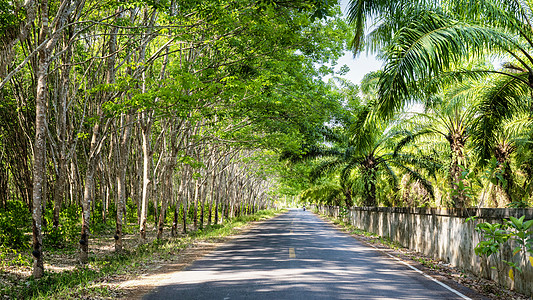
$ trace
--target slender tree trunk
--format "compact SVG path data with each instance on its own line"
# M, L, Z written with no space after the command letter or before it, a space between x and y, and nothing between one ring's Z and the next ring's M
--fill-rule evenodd
M152 198L153 202L154 214L154 228L156 228L157 230L158 224L159 208L158 203L158 199L162 197L162 195L163 194L159 193L160 197L156 197L157 192L160 187L161 184L159 182L159 187L153 180L151 195L155 195Z
M174 237L178 235L178 226L180 222L179 217L179 212L182 210L184 194L185 184L185 173L187 173L183 170L181 175L180 178L179 188L176 196L174 216L173 224L172 229L172 236Z
M65 187L66 179L65 181L66 173L66 168L63 161L58 161L58 172L56 180L54 187L53 198L54 196L53 219L53 227L58 229L59 223L60 211L64 196Z
M142 181L143 175L142 176L143 169L141 168L142 162L142 156L138 154L137 161L136 159L137 175L137 191L136 195L137 195L136 199L137 215L137 222L138 226L140 226L142 217L142 202L143 196L142 198L143 188L143 179ZM141 148L142 150L142 145Z
M77 205L81 203L79 199L80 192L79 175L79 171L77 167L77 160L76 153L73 153L73 155L72 159L70 163L70 172L71 172L70 176L71 180L70 187L70 191L71 205Z
M53 225L56 230L59 225L59 218L61 206L64 198L67 173L66 161L67 151L67 143L66 139L67 133L67 111L68 89L70 82L71 63L72 51L69 46L65 55L64 61L64 65L62 68L60 90L58 98L56 118L57 135L58 139L57 171L57 175L53 193L54 202L53 215ZM64 45L68 48L66 36Z
M79 241L80 245L80 250L79 259L80 263L84 264L88 262L89 240L90 217L91 209L91 204L93 201L93 194L92 190L94 190L94 168L92 165L95 163L90 163L87 168L85 180L84 195L82 203L82 225L81 236Z
M93 127L90 149L86 172L84 191L82 202L82 227L80 237L80 250L79 259L82 264L88 263L89 240L91 214L91 210L94 199L95 189L95 182L94 177L98 162L98 158L100 150L99 140L100 130L100 123L102 120L102 112L99 104L97 107L97 114L99 119Z
M164 183L161 188L162 188L161 210L159 216L158 228L157 239L161 239L163 235L164 224L166 211L168 200L172 194L172 168L167 168L164 173Z
M47 111L48 109L46 96L47 92L46 85L47 87L48 67L48 54L44 52L40 52L39 59L39 69L37 73L36 119L35 122L35 128L36 132L34 145L33 184L33 190L32 195L33 203L32 205L33 209L32 213L33 225L33 249L32 253L34 257L33 270L33 276L40 279L44 273L43 253L42 244L42 204L44 196L43 189L46 178L45 168L46 158L46 129Z
M143 180L142 197L141 208L140 231L140 236L142 240L146 240L146 233L148 206L149 197L151 181L150 176L151 165L152 159L152 153L150 145L151 131L151 119L146 112L143 112L143 119L146 119L146 123L141 126L142 136L143 163Z
M32 216L32 229L33 233L32 244L33 249L32 253L34 258L33 269L33 276L40 279L44 274L43 251L43 244L42 227L43 223L42 214L43 216L42 206L46 200L46 195L44 190L46 183L46 126L48 111L47 87L48 81L48 72L51 56L51 51L55 45L57 38L54 40L50 40L48 46L42 48L38 53L39 56L36 77L37 83L35 103L36 107L35 124L35 138L33 150L34 157L33 166ZM40 5L41 15L41 26L39 34L39 44L44 43L48 37L49 31L48 1L42 1Z
M184 193L183 202L183 214L182 219L183 229L183 233L187 233L187 223L188 205L188 199L190 194L190 190L187 186L187 182L185 186L186 192Z
M218 224L219 218L219 193L215 194L214 212L214 219L213 224Z
M195 229L198 229L198 206L199 188L199 180L196 180L194 184L195 188L194 193L194 199L193 223Z
M206 189L205 184L202 184L200 187L200 206L201 204L200 213L200 223L199 228L202 229L203 229L204 219L205 211L205 207Z
M129 152L130 138L131 128L129 124L131 120L131 114L121 116L122 122L121 121L122 133L118 147L117 156L116 158L118 167L116 171L117 193L117 204L116 227L114 238L115 238L115 251L120 252L123 250L123 219L125 218L126 202L126 175Z
M210 195L208 211L207 225L211 225L212 217L212 213L214 201L215 187L216 176L213 171L213 174L211 184Z
M179 212L181 208L181 202L179 202L180 195L179 192L175 202L174 209L173 224L172 222L171 235L172 237L176 237L177 235L177 229L179 221Z

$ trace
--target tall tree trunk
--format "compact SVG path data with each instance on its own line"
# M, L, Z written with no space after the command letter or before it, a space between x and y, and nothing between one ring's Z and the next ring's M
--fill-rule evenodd
M180 179L179 188L176 196L174 216L173 225L172 229L173 231L172 237L173 235L173 237L177 236L178 232L178 226L180 222L179 217L179 213L184 205L183 201L185 190L184 190L186 186L185 185L186 181L185 177L186 173L184 169L181 174Z
M200 206L201 204L200 213L200 221L199 228L202 229L203 229L204 220L205 210L205 205L206 191L205 182L202 182L202 183L200 187Z
M218 191L216 195L215 195L214 212L214 219L213 224L218 224L219 218L219 196Z
M193 224L195 229L198 229L198 207L199 189L199 179L197 179L194 184L195 188L194 193L194 197L193 220Z
M162 190L161 208L159 216L158 226L157 239L161 239L163 235L164 224L166 211L168 200L171 197L173 188L172 183L172 170L169 166L164 172L164 182L161 188Z
M149 116L147 112L142 112L142 119L145 120L141 126L142 140L143 162L143 179L142 194L140 226L140 236L142 240L146 240L146 232L148 207L148 203L150 195L150 187L151 183L150 174L152 159L152 153L150 144L151 134L151 125L152 123L151 116Z
M65 189L66 178L66 167L63 162L61 158L58 162L58 173L57 175L53 193L54 202L53 213L53 227L57 229L59 225L59 221L61 205L63 201Z
M449 142L451 151L450 179L451 181L451 198L454 207L459 208L464 208L467 204L467 197L464 188L460 188L464 186L462 173L466 167L466 163L464 153L463 151L464 147L464 137L458 134L451 134L447 138Z
M116 158L117 162L116 178L117 186L117 207L115 239L115 251L120 252L123 250L123 219L125 218L126 202L126 176L129 153L130 140L131 128L130 124L131 120L131 114L123 115L121 117L121 135Z
M43 253L42 244L42 204L44 196L43 189L46 178L45 168L46 158L46 125L48 106L46 94L47 94L47 83L49 60L49 54L43 49L39 54L39 68L37 72L36 118L35 123L35 130L36 132L33 153L34 151L32 205L33 233L32 253L34 257L33 270L33 276L40 279L44 273Z
M188 205L188 200L190 196L190 190L187 183L186 182L185 188L186 190L183 197L183 212L182 219L183 229L183 233L187 233L187 223Z
M210 195L208 211L207 225L211 225L212 217L212 211L214 203L215 186L216 176L214 171L212 177L211 182Z
M92 198L93 194L92 190L94 190L94 166L93 168L94 163L90 162L87 168L85 180L84 195L82 203L82 223L81 236L79 241L80 245L80 249L79 258L80 263L84 264L88 262L89 240L90 217L91 209L91 204L94 199Z
M33 150L34 157L33 166L32 216L32 228L33 234L32 243L34 260L33 267L33 276L40 279L44 273L43 253L42 218L43 213L42 206L46 198L44 191L44 187L46 183L46 134L48 107L47 91L48 77L48 69L51 57L51 51L55 45L56 40L50 40L50 45L42 48L38 51L39 59L37 68L36 78L37 82L35 103L36 107L35 124L35 138ZM39 34L39 44L43 44L49 36L49 30L48 1L42 1L40 6L41 14L41 26Z
M98 163L98 159L101 145L99 142L100 128L100 123L102 120L102 111L99 105L97 105L97 110L98 120L93 127L92 137L91 138L90 151L88 157L87 167L86 171L84 191L82 202L82 227L80 237L80 248L79 261L83 264L88 262L90 223L91 210L94 199L95 191L95 181L94 177Z
M57 175L54 187L53 196L54 201L53 214L53 225L56 229L59 225L59 218L61 206L64 198L67 172L66 166L67 160L67 143L66 139L67 121L67 111L68 89L70 82L71 63L70 65L72 51L70 47L69 47L65 55L64 64L61 75L61 83L57 106L56 119L57 135L58 139L57 144ZM69 43L65 40L65 44Z
M172 237L176 237L178 235L177 231L179 220L179 212L181 208L180 195L182 195L178 192L176 196L174 208L174 213L172 226L171 231L171 235Z
M70 163L70 193L71 205L77 205L81 203L79 199L80 192L79 175L79 171L77 167L77 157L75 152L74 151L72 159Z

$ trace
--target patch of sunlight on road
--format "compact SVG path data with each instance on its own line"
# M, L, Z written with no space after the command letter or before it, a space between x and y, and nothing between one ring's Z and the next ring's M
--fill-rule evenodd
M274 280L278 284L292 283L296 281L316 283L333 282L338 282L337 274L341 273L349 277L358 275L354 272L347 272L343 273L342 270L337 269L333 270L325 270L322 268L296 268L292 269L252 270L230 271L211 270L203 271L184 271L175 273L159 283L162 285L183 284L196 284L212 282L224 283L237 282L245 280ZM375 279L373 281L381 281Z

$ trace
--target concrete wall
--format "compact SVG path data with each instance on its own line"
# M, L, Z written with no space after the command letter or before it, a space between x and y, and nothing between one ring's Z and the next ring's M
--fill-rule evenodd
M422 208L352 208L347 211L340 211L338 207L318 207L319 211L324 214L344 219L356 227L391 239L410 249L444 261L464 270L496 281L503 285L529 296L533 296L533 268L529 262L527 255L517 255L513 257L511 245L505 245L501 255L492 255L488 261L475 255L474 248L481 239L481 235L474 230L476 225L481 222L501 223L504 218L526 216L526 220L533 219L533 209L493 209L489 208L475 209L444 209ZM508 277L509 266L501 262L502 259L515 262L521 267L522 273L515 271L514 281ZM464 222L469 216L478 216L476 221Z

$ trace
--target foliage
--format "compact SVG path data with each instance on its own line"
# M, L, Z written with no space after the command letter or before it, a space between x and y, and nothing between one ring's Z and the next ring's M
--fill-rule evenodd
M363 83L363 99L359 98L357 86L341 80L337 91L346 104L344 115L338 117L337 123L316 130L316 134L322 137L309 144L302 145L301 154L297 152L287 153L282 156L294 162L315 160L315 165L310 174L312 180L327 176L334 178L335 184L323 183L309 189L302 194L306 201L312 199L318 203L335 201L337 205L344 205L351 206L355 203L364 206L377 206L378 195L384 195L383 191L396 192L399 182L398 173L408 174L423 185L429 195L433 195L433 190L431 184L425 177L424 170L429 174L433 174L436 163L419 152L413 151L402 151L405 144L399 143L405 132L402 128L402 122L381 119L371 112L375 109L374 103L375 79L380 77L380 73L368 74ZM344 197L339 197L341 191Z
M1 0L0 3L0 40L6 38L10 38L17 30L18 25L24 20L25 16L25 12L22 8L14 6L16 4L21 5L16 2Z
M479 192L469 186L466 178L461 174L467 170L472 182L482 175L492 157L497 159L499 180L492 183L491 190L483 189L482 199L488 198L488 192L495 202L482 204L503 207L507 205L515 207L527 206L531 195L530 151L523 146L531 144L531 85L533 73L531 54L533 47L530 37L531 3L516 1L485 0L476 2L459 0L447 1L382 1L354 0L349 3L349 21L355 26L352 48L356 53L365 50L376 53L384 60L384 67L377 85L377 109L381 117L389 118L413 104L421 105L426 117L430 120L420 132L445 135L451 149L449 175L451 203L459 207L473 205L478 202ZM448 160L441 154L442 149L433 139L424 144L443 161ZM489 62L495 59L503 62L500 68Z
M0 245L5 249L27 249L29 238L25 233L30 223L30 215L27 206L21 201L10 201L0 214Z
M490 257L492 255L500 252L503 245L509 243L514 247L512 252L513 256L520 254L528 259L533 267L533 220L524 221L525 216L518 218L512 217L502 223L480 223L476 225L476 231L482 234L483 240L476 245L474 249L476 254L480 256ZM509 275L513 280L513 274L512 270L515 269L522 273L521 268L515 263L510 261L502 260L503 262L511 267Z
M52 216L50 211L45 215L46 223L49 224L46 228L44 236L44 242L47 246L56 248L73 247L77 245L79 238L79 233L81 229L79 217L80 215L80 208L76 206L70 206L60 211L59 226L57 227L52 226Z

